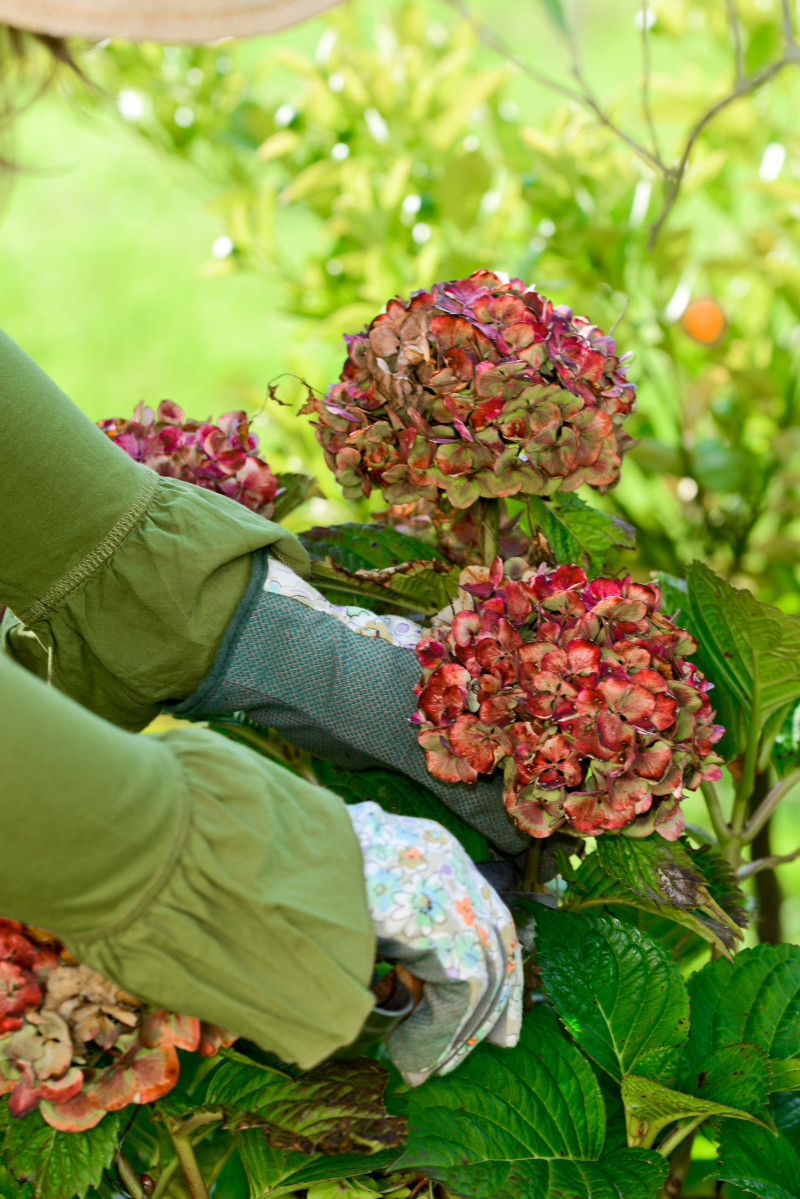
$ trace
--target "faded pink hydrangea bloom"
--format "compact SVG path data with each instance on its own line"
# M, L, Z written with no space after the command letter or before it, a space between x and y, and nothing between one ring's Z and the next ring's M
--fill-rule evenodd
M380 487L389 504L434 500L443 492L452 506L462 510L481 498L572 491L586 483L602 491L618 482L622 456L632 443L621 424L634 407L634 385L627 379L613 339L564 306L556 306L518 279L506 280L488 271L477 271L467 279L440 283L405 300L394 299L363 333L347 336L348 356L338 382L322 397L311 394L302 412L316 415L316 430L328 464L350 499Z
M125 452L163 476L181 479L227 496L269 519L273 515L277 481L266 462L257 455L258 439L251 433L246 413L239 410L224 414L216 424L186 418L182 409L170 401L161 401L156 412L140 403L130 420L119 418L100 421L97 425Z
M722 734L708 700L710 685L686 657L698 648L692 636L659 611L659 587L632 582L631 577L589 579L578 566L529 568L520 558L505 564L498 557L489 568L469 568L461 574L461 608L449 623L419 642L416 652L425 672L417 688L418 710L412 718L431 774L446 781L469 783L503 765L506 808L519 827L533 837L546 837L559 828L586 836L626 828L631 835L646 835L654 830L670 841L682 834L684 822L680 805L684 789L695 790L702 779L719 779L722 759L711 748Z

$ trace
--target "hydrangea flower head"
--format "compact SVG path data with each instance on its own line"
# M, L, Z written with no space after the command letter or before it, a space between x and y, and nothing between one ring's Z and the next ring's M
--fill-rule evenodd
M622 456L632 443L621 424L634 407L634 385L628 381L613 339L565 306L556 306L523 282L481 270L466 279L435 284L429 291L416 291L408 301L397 298L361 333L345 337L349 353L339 380L323 397L311 395L303 411L316 415L316 432L329 464L349 499L380 487L389 504L436 499L443 491L454 508L466 508L478 499L574 490L586 483L602 491L618 482Z
M234 411L221 416L217 424L186 418L182 409L170 401L162 401L156 411L140 403L130 420L119 418L100 421L97 425L125 452L163 476L181 479L227 496L269 519L272 515L278 483L266 462L257 456L258 438L251 432L245 411Z
M697 647L692 636L659 611L659 587L633 582L630 577L589 579L578 566L528 568L521 559L504 564L498 557L489 568L472 567L462 572L459 611L416 648L424 676L416 690L419 708L412 718L431 774L446 781L469 783L503 765L506 809L520 829L534 837L545 837L560 828L586 837L621 829L643 837L654 830L672 841L685 827L680 805L684 789L695 790L702 780L721 778L721 759L711 748L724 731L715 722L708 696L710 685L687 658Z

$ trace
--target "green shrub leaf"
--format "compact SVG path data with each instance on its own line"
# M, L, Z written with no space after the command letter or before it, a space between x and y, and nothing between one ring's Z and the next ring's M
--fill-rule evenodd
M736 1043L716 1050L703 1060L701 1069L689 1058L683 1059L679 1088L696 1096L747 1111L756 1116L765 1124L772 1126L772 1119L768 1111L769 1091L774 1084L770 1061L764 1051L752 1044Z
M255 1062L243 1061L240 1055L230 1056L212 1073L207 1090L207 1102L230 1111L244 1112L257 1117L269 1142L277 1148L309 1154L316 1152L326 1154L373 1153L400 1144L405 1131L402 1119L388 1114L382 1097L389 1074L377 1062L362 1058L355 1061L330 1061L298 1078L293 1078L276 1069Z
M434 547L421 540L399 532L389 526L376 524L358 524L350 522L327 527L315 526L300 534L299 538L313 559L322 560L328 558L351 573L362 569L382 569L414 560L447 561L444 555Z
M633 928L612 917L591 913L552 912L544 908L538 922L537 961L545 990L550 995L560 1017L581 1047L616 1080L634 1071L638 1058L652 1049L683 1044L688 1032L689 1004L685 985L668 952Z
M777 1092L800 1091L800 1058L786 1061L776 1060L771 1063L772 1089Z
M726 1122L721 1129L719 1140L719 1164L718 1177L739 1186L760 1199L796 1199L800 1188L800 1157L788 1138L783 1135L777 1136L760 1127L736 1126Z
M519 1045L513 1051L483 1044L474 1051L452 1077L435 1077L401 1097L409 1122L409 1141L398 1166L416 1168L441 1181L454 1193L474 1199L553 1199L560 1195L586 1199L651 1199L663 1178L665 1163L652 1153L624 1148L603 1157L606 1123L602 1094L589 1063L564 1036L553 1013L541 1004L525 1017Z
M720 960L709 964L690 978L688 986L691 999L692 1021L687 1051L691 1067L699 1072L715 1050L741 1042L755 1045L771 1058L781 1061L800 1059L800 946L763 944L740 952L733 961Z
M458 839L473 860L479 862L487 861L489 857L488 845L484 837L460 818L424 787L403 775L387 770L374 770L354 771L315 759L314 769L320 783L332 790L348 803L358 803L370 800L377 802L383 809L394 814L431 819L441 824Z
M33 1195L33 1190L31 1184L26 1182L19 1183L8 1171L1 1163L0 1165L0 1199L32 1199Z
M90 1187L99 1185L104 1170L111 1165L118 1143L121 1118L120 1113L108 1113L95 1128L79 1133L59 1132L47 1125L37 1110L24 1117L9 1121L4 1148L5 1164L15 1181L32 1183L36 1199L83 1199Z
M530 511L548 542L556 561L574 563L585 567L593 574L602 572L612 549L635 549L635 533L632 527L620 519L594 509L574 494L570 493L546 501L538 497L530 497Z

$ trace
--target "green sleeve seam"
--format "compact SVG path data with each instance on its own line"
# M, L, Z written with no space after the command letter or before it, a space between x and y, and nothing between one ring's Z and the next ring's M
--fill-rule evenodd
M167 756L180 806L171 845L161 869L141 894L127 913L111 924L91 933L69 938L70 946L84 945L117 936L140 918L155 900L174 872L186 844L191 823L191 806L188 790L188 783L177 756L165 746Z
M92 574L121 546L143 519L155 496L161 482L161 477L153 471L145 467L140 491L127 511L94 548L26 610L17 616L23 625L31 626L41 621Z

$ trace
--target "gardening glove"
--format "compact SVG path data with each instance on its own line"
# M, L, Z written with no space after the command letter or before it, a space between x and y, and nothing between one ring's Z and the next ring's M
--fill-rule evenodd
M517 1044L521 1027L523 979L521 955L512 916L451 834L434 821L389 814L370 801L347 808L364 857L367 899L377 936L378 956L401 964L425 984L423 999L413 1014L391 1032L386 1043L393 1061L411 1086L419 1084L432 1075L450 1073L482 1039L506 1048Z
M529 840L517 831L504 809L499 779L466 786L441 782L429 774L409 717L414 709L414 689L422 672L413 648L424 630L405 616L379 616L361 607L333 604L272 551L255 553L252 579L225 635L213 667L199 688L183 702L165 709L177 716L200 718L243 710L255 723L278 730L286 739L322 757L354 769L383 765L401 771L429 789L503 851L516 854L526 847Z

